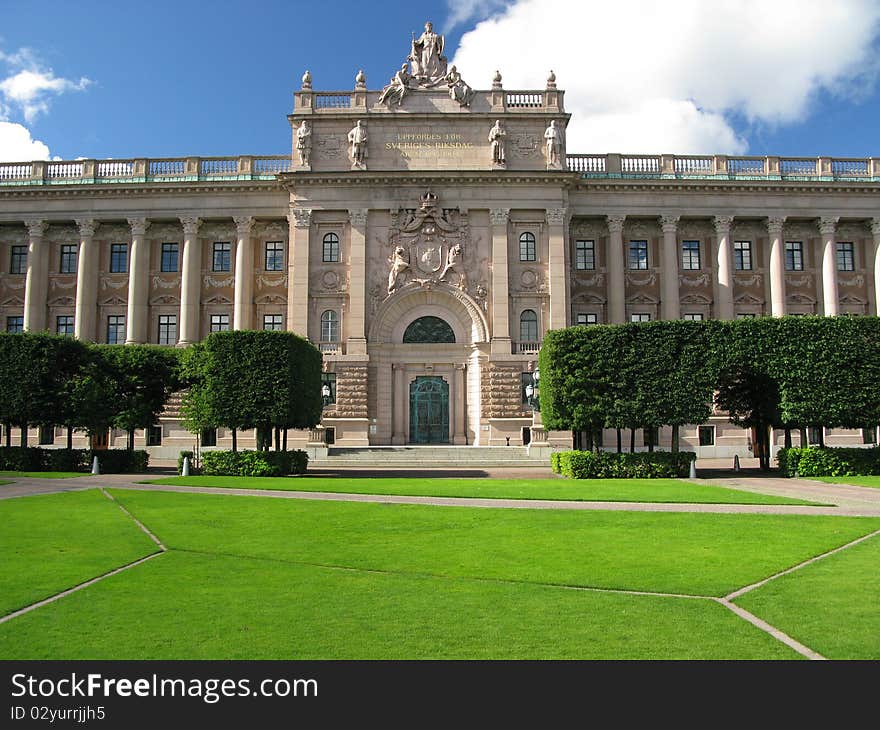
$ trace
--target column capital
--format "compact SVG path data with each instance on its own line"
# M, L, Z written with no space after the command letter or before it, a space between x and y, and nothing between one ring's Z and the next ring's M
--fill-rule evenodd
M134 217L126 219L131 229L132 236L141 236L145 235L146 231L150 226L150 222L144 217Z
M98 223L93 219L75 219L75 222L79 230L80 237L84 239L89 239L93 237L98 226Z
M560 208L550 208L546 209L546 217L549 225L564 225L568 212L567 208L562 207Z
M622 233L626 217L625 215L610 215L605 217L610 233Z
M247 237L250 233L253 227L255 220L253 216L237 216L232 218L235 224L237 232L239 238Z
M309 228L311 223L312 209L290 207L288 219L296 228Z
M676 215L661 215L659 218L662 229L664 233L677 233L680 216Z
M362 209L349 209L348 212L351 225L357 228L363 228L366 226L367 220L368 209L364 208Z
M781 236L783 227L786 220L786 216L771 216L766 218L766 225L768 232L771 236Z
M873 218L870 222L871 231L875 239L880 239L880 218Z
M188 239L198 234L198 230L202 223L202 218L191 216L181 216L179 219L183 228L184 234Z
M839 222L839 217L822 217L819 221L819 227L820 231L823 236L831 236L836 235L838 220Z
M717 235L728 235L734 220L734 216L715 216L713 219L713 224Z
M509 219L510 208L494 208L490 210L490 221L493 226L497 226L506 225Z
M43 237L48 227L47 221L37 218L28 218L23 221L28 229L28 234L31 239L35 239Z

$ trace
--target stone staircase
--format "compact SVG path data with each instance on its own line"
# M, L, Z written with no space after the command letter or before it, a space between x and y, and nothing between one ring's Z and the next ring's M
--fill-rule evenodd
M374 469L431 469L435 468L456 469L478 469L488 467L540 467L550 464L544 459L530 458L525 446L497 447L459 446L392 446L370 447L338 447L330 446L326 459L309 460L309 468L335 468L340 467Z

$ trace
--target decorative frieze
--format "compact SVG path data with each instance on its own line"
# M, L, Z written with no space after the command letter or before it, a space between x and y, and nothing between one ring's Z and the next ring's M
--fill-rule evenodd
M336 401L335 416L342 418L368 418L368 367L364 365L338 365L336 369L337 376L336 389Z
M516 363L497 363L489 362L481 371L481 385L482 415L484 419L493 418L527 417L526 407L522 404L521 381L522 364Z

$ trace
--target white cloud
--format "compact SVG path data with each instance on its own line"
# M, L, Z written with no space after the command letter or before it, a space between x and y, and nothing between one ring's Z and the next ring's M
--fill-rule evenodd
M33 139L29 130L20 124L0 121L0 161L18 162L22 161L45 160L50 159L50 151L48 146L41 141Z
M38 114L48 112L50 96L59 94L69 91L82 91L91 83L87 78L82 78L76 81L55 77L51 70L45 71L26 69L19 72L0 81L0 92L6 101L8 106L15 105L21 108L25 118L28 122L32 122Z
M501 10L510 4L510 0L453 0L448 2L449 14L444 24L444 32L448 32L458 26L472 20L481 20Z
M611 4L602 0L519 0L500 15L484 21L463 36L453 61L473 86L487 87L495 68L502 71L505 89L543 88L550 67L556 72L559 87L566 90L566 110L573 114L567 145L569 152L744 153L748 143L734 131L729 115L737 114L751 124L787 124L807 116L818 92L824 90L840 96L857 94L872 86L878 71L877 35L880 28L880 0L664 0L617 0ZM468 12L478 0L450 0L451 15Z

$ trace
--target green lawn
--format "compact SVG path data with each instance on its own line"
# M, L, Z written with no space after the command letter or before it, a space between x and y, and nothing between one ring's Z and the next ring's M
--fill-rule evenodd
M521 479L424 479L402 478L298 477L256 478L204 476L192 476L148 480L154 484L231 488L365 494L512 499L673 503L740 504L818 504L782 497L772 496L673 479L611 480Z
M839 477L804 477L807 479L835 484L847 484L864 487L880 488L880 476L843 476Z
M88 476L90 474L79 472L49 471L45 472L9 471L0 471L0 477L25 477L34 478L57 479L63 479Z
M0 615L6 614L154 552L157 547L118 507L96 490L89 490L0 500L0 585Z
M746 594L735 601L828 658L847 659L879 659L880 653L880 540L879 536L774 581L753 592Z

